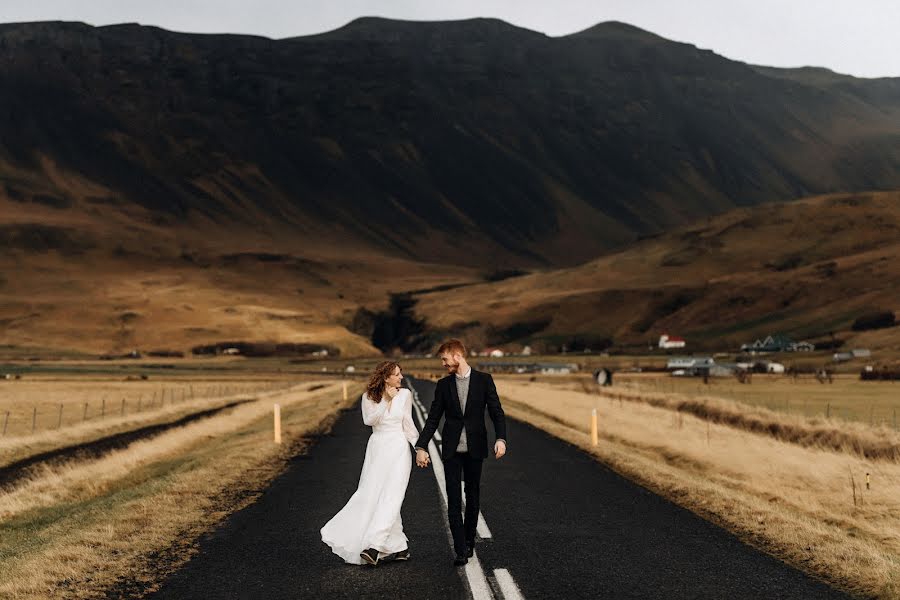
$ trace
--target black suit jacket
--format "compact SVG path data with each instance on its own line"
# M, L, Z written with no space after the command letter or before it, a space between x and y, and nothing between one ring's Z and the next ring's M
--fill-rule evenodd
M496 438L506 440L505 416L491 374L472 370L466 405L465 414L461 410L455 375L445 377L438 381L435 391L435 396L427 419L415 447L426 449L443 415L445 422L442 432L442 458L447 459L454 455L464 426L465 428L469 453L472 457L484 459L488 456L487 432L483 413L487 410L493 423Z

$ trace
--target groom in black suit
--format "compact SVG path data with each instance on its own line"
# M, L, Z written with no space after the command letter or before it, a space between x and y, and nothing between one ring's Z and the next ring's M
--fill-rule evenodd
M426 449L443 415L446 419L442 432L442 457L445 470L445 483L448 501L448 517L456 554L455 565L463 565L473 556L477 523L479 512L480 480L483 460L488 456L488 446L484 415L486 409L493 423L496 440L494 447L495 458L499 459L506 453L506 430L504 413L491 375L473 370L466 361L466 348L460 340L452 339L440 346L438 353L449 375L438 381L433 402L427 419L416 445L416 463L421 467L428 466L429 458ZM461 502L461 480L465 480L466 508L463 520Z

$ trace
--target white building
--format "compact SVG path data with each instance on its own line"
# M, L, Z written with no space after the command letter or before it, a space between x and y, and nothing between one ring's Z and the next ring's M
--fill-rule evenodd
M669 336L666 332L660 336L658 346L659 344L659 348L669 349L670 348L681 348L685 347L686 343L684 339L679 337L673 336Z
M714 358L708 357L673 357L667 361L667 369L687 369L708 368L715 364Z
M567 364L550 363L546 364L540 364L536 365L537 372L544 374L569 374L578 371L578 366L573 364Z

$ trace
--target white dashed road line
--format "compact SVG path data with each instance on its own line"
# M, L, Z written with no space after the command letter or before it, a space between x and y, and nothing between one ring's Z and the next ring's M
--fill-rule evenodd
M494 595L488 582L476 551L472 559L466 564L465 571L467 581L474 600L494 600ZM493 573L503 600L525 600L507 569L496 569ZM433 470L446 511L448 501L444 483L444 470L442 461L434 440L429 442L429 454L432 461ZM421 428L424 428L427 412L419 400L419 396L411 381L407 378L407 383L412 392L414 401L413 405L416 411ZM481 512L479 512L477 528L478 535L483 539L492 538L491 533ZM441 439L439 433L435 432L434 436L440 443ZM449 536L449 526L446 527Z
M504 600L524 600L524 599L518 587L507 569L494 569L494 577L503 596Z

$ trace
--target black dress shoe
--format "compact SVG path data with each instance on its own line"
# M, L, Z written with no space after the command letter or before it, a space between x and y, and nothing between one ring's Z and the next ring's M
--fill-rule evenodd
M474 555L474 544L470 545L467 545L465 556L467 558L472 558Z
M409 560L410 556L410 551L407 549L401 551L390 554L379 560L384 561L390 561L401 560L399 561Z
M457 566L461 566L467 564L468 560L469 559L465 556L457 555L454 560L454 565Z
M367 563L376 567L380 559L378 557L379 551L373 548L370 548L365 550L360 553L360 557Z

